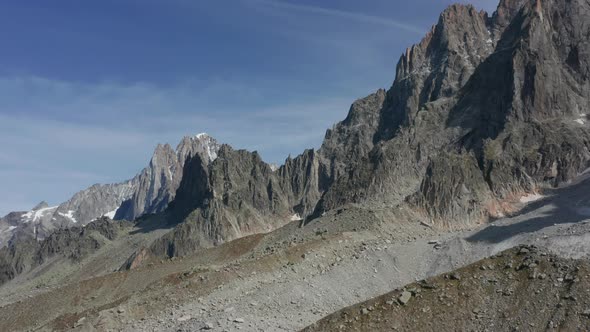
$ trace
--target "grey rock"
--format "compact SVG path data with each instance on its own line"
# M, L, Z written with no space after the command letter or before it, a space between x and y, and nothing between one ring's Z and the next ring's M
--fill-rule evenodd
M408 292L409 291L404 291L398 298L398 302L403 305L406 305L410 300L412 296L412 293Z

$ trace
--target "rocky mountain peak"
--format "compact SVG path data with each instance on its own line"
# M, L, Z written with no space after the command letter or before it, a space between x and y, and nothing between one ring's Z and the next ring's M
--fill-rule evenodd
M208 164L216 159L221 146L216 139L205 133L183 137L175 150L168 144L157 146L149 166L142 171L133 181L137 184L137 188L130 199L124 202L116 213L114 218L132 220L146 213L155 213L163 211L175 197L183 176L185 163L197 155L201 157L204 162Z
M374 132L373 140L358 140L352 125L342 122L337 132L344 133L335 141L333 129L326 138L324 150L337 152L326 154L325 164L340 174L323 194L317 210L327 210L352 202L383 204L403 201L442 227L451 228L484 220L489 216L498 216L510 206L505 199L533 192L542 186L555 185L573 178L587 167L590 157L586 113L589 108L590 92L587 39L590 4L584 1L553 0L540 2L533 0L503 0L492 18L470 6L454 5L441 14L439 21L421 42L411 47L402 55L398 64L396 78L383 103L365 103L368 107L363 114L378 114L378 127L364 120L369 132ZM339 146L372 146L370 150L352 155Z
M389 139L393 137L400 126L406 126L410 124L426 103L451 97L464 87L476 68L494 51L496 44L489 27L489 18L485 12L478 12L473 6L457 4L449 7L440 15L438 22L419 43L407 49L405 53L401 55L396 68L396 76L392 87L389 91L381 117L378 135L379 139Z
M218 151L222 145L214 138L206 133L202 133L192 136L185 136L181 141L177 147L176 150L179 159L185 159L195 155L195 153L200 153L207 157L207 161L210 162L216 159Z
M154 152L149 165L153 168L157 168L163 165L168 165L171 163L171 159L176 159L176 153L169 144L158 144Z
M497 8L492 17L493 32L496 39L500 39L501 34L504 30L511 23L513 19L521 9L528 0L501 0Z

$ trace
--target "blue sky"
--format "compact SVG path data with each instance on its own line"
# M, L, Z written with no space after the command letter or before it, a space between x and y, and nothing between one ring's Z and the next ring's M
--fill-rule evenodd
M75 192L95 183L117 182L131 177L147 164L157 143L171 143L174 147L182 136L205 132L236 147L259 151L266 161L280 163L290 154L295 155L308 147L319 147L326 128L345 117L351 102L380 88L388 88L393 82L396 62L404 49L419 40L452 1L436 0L393 1L389 0L289 0L175 0L27 1L7 0L0 4L0 137L0 184L0 215L15 210L27 210L43 199L54 205L67 199ZM490 12L495 8L497 0L478 0L475 5Z

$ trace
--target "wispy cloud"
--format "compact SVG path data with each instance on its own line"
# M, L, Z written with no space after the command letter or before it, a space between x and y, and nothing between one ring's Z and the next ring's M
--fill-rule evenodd
M247 0L253 3L278 9L289 10L309 13L312 14L328 16L356 22L378 25L400 29L418 34L424 34L424 29L399 21L391 19L355 12L351 12L338 9L328 8L316 6L297 4L275 0Z
M286 98L276 98L267 103L268 98L247 86L218 82L203 86L191 83L166 88L141 83L128 85L113 83L83 84L32 77L0 79L0 139L8 144L0 156L0 165L19 160L21 164L39 164L34 158L61 157L64 163L74 162L78 154L89 153L84 159L93 158L99 161L105 153L120 159L127 154L146 156L156 143L165 142L175 144L182 134L194 134L205 130L223 141L246 149L258 149L272 162L281 161L287 154L299 152L305 148L318 146L326 128L344 117L351 101L350 97L332 96L312 99L303 97L301 101L290 101ZM44 164L59 162L59 158L44 161ZM9 97L29 94L26 98L13 98Z

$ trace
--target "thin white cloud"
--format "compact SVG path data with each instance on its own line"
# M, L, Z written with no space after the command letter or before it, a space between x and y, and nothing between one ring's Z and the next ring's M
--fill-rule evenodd
M396 28L419 34L425 33L424 29L399 21L362 13L350 12L338 9L328 8L308 5L296 4L275 0L248 0L254 3L275 8L302 12L333 17L353 21Z

